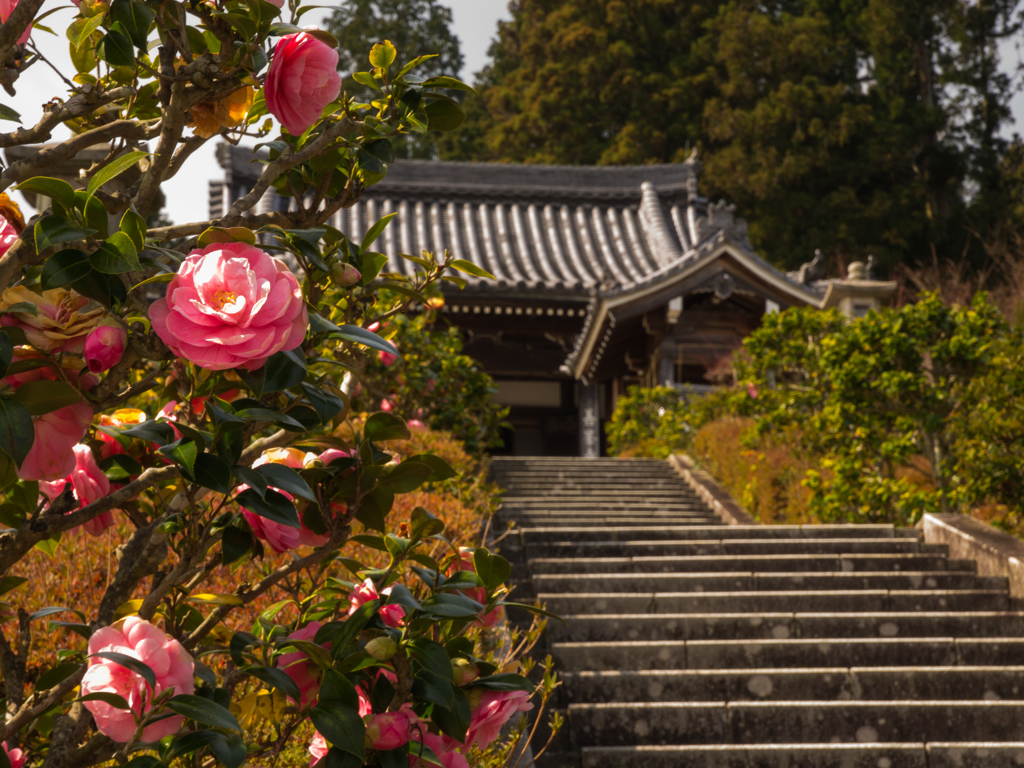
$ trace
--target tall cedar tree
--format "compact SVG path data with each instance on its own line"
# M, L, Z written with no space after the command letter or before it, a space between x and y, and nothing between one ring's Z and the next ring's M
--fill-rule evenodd
M417 76L423 79L438 76L459 77L464 63L459 40L451 31L452 11L434 0L343 0L327 20L326 27L339 41L339 69L344 75L344 88L348 94L367 101L372 98L370 90L352 79L352 73L367 70L366 52L375 44L389 39L401 53L404 62L422 55L436 55L416 69ZM410 135L402 137L395 148L396 156L419 159L436 159L438 131L423 135ZM461 100L462 91L451 91L448 95Z
M752 244L779 265L794 268L822 247L840 272L843 263L872 254L885 265L982 254L981 242L1008 225L1021 173L1000 132L1010 118L1008 104L1019 82L1001 69L998 42L1020 31L1020 0L694 0L514 0L490 50L491 62L476 78L482 97L467 99L468 124L441 143L441 157L533 163L604 164L679 162L698 146L704 164L702 192L734 202L749 222Z

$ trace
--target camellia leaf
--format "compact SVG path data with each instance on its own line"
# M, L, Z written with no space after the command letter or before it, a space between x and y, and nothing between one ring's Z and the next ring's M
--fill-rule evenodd
M365 423L363 435L366 440L375 442L391 440L404 440L409 439L411 435L405 422L399 417L393 414L385 412L377 412L368 417Z
M301 527L296 510L291 502L283 495L271 489L266 490L264 499L253 489L249 488L236 496L237 503L249 511L255 514L296 529Z
M82 228L77 224L61 216L49 215L41 218L34 226L34 233L37 251L41 252L57 244L81 240L96 232L92 229Z
M176 442L158 449L160 453L170 458L185 469L187 473L190 477L194 477L194 467L198 451L196 443L190 439L186 441L176 441Z
M91 655L90 658L97 657L111 661L139 675L150 684L151 688L155 690L156 684L156 676L152 669L147 665L141 661L125 654L111 651L101 651Z
M345 706L338 702L321 702L310 710L310 718L319 733L333 746L361 760L365 758L365 725L359 716L357 709Z
M107 274L119 274L127 272L140 270L142 267L138 259L136 248L130 236L123 232L115 232L94 252L89 257L89 262L97 271Z
M443 88L459 90L471 92L476 92L474 88L459 80L448 76L436 76L427 79L418 85L423 88Z
M118 709L129 710L131 705L121 696L111 692L102 691L88 694L77 699L77 701L83 702L92 701L102 701Z
M140 49L145 49L148 35L149 28L156 16L155 12L144 3L137 0L114 0L110 7L110 16L112 21L120 22L124 27L133 44Z
M124 214L120 222L120 230L129 237L137 251L143 249L145 245L145 239L147 232L147 225L145 219L133 209L129 209ZM174 275L168 274L168 280ZM164 276L158 275L157 278ZM156 278L150 278L151 281Z
M18 112L6 105L0 104L0 120L4 120L21 123L21 116Z
M28 579L24 577L9 576L0 577L0 595L4 594L28 582Z
M374 45L371 49L369 56L369 60L372 66L384 69L386 69L394 62L397 55L397 51L394 45L388 39Z
M308 500L316 502L317 498L308 484L295 469L280 464L268 463L255 468L257 472L267 478L268 485Z
M364 251L368 249L371 244L382 234L384 230L397 213L390 213L377 221L367 230L360 243L360 249Z
M90 197L101 187L135 165L143 158L149 156L147 152L141 151L133 151L117 157L108 165L101 169L92 176L87 187L87 191ZM134 66L134 53L129 49L129 62L120 66ZM128 37L121 24L121 34ZM115 22L111 30L116 28L120 25ZM107 58L108 63L113 63Z
M496 279L490 272L466 260L458 259L451 262L450 267L457 270L474 276L493 280Z
M97 51L98 57L113 66L134 67L136 63L132 42L123 24L115 21L111 26L110 30L100 41ZM89 191L90 195L109 178L97 184L94 189L91 181Z
M182 694L172 698L167 704L167 708L199 723L217 728L224 728L240 732L241 728L235 716L227 709L211 700L196 695Z
M12 400L24 406L30 416L39 416L82 401L81 395L77 390L66 383L57 381L40 380L23 384L14 393Z
M231 489L231 470L227 463L217 456L209 453L200 453L195 459L192 474L198 484L202 486L223 494L229 493Z
M358 326L350 325L337 326L337 330L331 333L331 337L339 338L392 354L401 359L401 355L394 346L374 333Z
M446 132L456 130L466 121L466 115L462 108L454 100L442 99L436 99L428 104L425 108L430 130Z
M33 177L23 182L15 187L18 191L35 193L56 200L64 209L70 211L75 207L75 192L71 185L64 180L48 177Z
M64 249L50 257L43 266L41 277L41 286L44 291L67 286L87 276L93 269L87 254L77 249Z
M275 667L253 666L242 670L272 687L276 688L295 701L299 701L301 697L299 689L294 680L281 669Z
M0 400L0 448L19 466L23 463L33 444L35 435L31 416L25 407L20 403L10 400Z

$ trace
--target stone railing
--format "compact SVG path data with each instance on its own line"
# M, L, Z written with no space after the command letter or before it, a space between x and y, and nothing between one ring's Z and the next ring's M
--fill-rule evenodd
M1024 542L992 526L963 514L945 514L926 514L917 525L923 532L925 542L948 545L950 558L969 559L977 561L978 574L984 576L1007 576L1011 597L1017 600L1024 600Z
M676 454L669 458L670 463L699 497L728 525L755 525L759 523L737 503L728 492L724 489L707 473L697 468L694 461L690 457L683 454Z

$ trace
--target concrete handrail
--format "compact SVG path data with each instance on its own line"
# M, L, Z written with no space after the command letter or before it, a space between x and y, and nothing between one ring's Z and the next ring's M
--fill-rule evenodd
M695 493L728 525L758 525L757 521L738 504L727 491L720 486L708 473L696 468L695 462L686 454L676 454L669 457L669 462L683 478Z
M979 576L1003 576L1008 579L1010 594L1015 599L1024 599L1024 542L988 524L963 514L948 513L944 514L925 514L917 527L923 530L925 543L946 544L951 558L976 560Z

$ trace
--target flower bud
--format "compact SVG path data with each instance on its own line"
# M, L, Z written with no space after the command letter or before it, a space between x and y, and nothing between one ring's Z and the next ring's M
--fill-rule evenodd
M471 683L479 677L479 669L472 662L467 659L461 658L455 658L451 660L453 671L453 678L456 685L461 687Z
M475 687L465 691L470 710L473 711L478 708L485 692L485 688Z
M365 647L365 651L373 658L378 661L386 661L390 659L397 653L398 645L393 639L388 636L381 636L368 641Z
M358 282L361 278L361 274L353 265L342 263L337 263L332 268L330 273L332 282L339 287L349 287Z
M108 370L121 360L127 341L127 332L119 325L100 325L91 331L85 339L83 353L90 372L97 373Z

